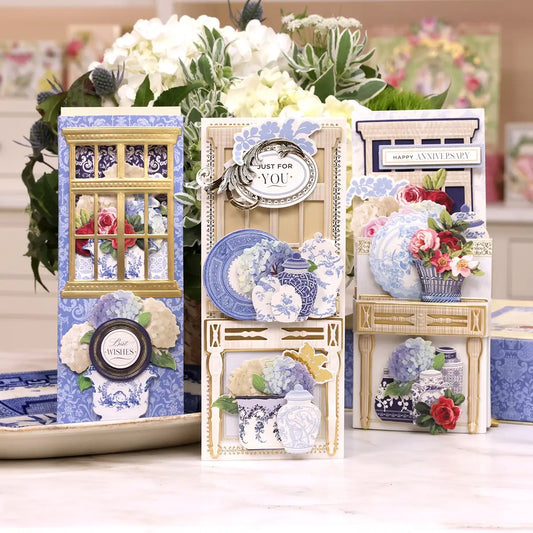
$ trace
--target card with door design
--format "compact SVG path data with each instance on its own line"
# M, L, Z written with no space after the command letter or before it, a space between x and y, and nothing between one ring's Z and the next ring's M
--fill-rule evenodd
M202 457L208 459L318 457L338 457L343 455L343 435L345 190L345 121L321 119L203 119L202 124L202 168L196 179L202 188L202 282L203 352Z

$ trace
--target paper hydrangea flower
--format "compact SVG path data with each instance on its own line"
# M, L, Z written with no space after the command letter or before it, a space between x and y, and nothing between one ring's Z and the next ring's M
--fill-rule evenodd
M148 312L151 314L150 321L146 329L150 337L153 346L167 349L173 347L176 343L180 330L176 322L176 318L170 309L161 301L152 298L148 298L144 301L143 312Z
M315 382L307 367L291 358L286 356L280 356L268 361L263 368L262 376L265 382L265 392L274 395L284 395L293 390L297 384L301 385L304 389L311 393L313 392Z
M262 359L252 359L244 361L241 365L232 372L227 386L230 392L234 396L259 396L264 395L253 386L253 374L261 375L265 364L270 359L264 358Z
M426 341L420 337L415 338L410 338L396 348L391 355L388 362L388 367L391 377L398 382L405 383L416 380L421 372L433 368L433 363L435 356L435 350L430 341Z
M81 338L88 332L93 330L93 327L88 321L81 324L76 324L61 338L60 360L73 371L79 374L87 369L90 365L89 344L80 342Z
M93 324L95 328L99 327L103 323L116 318L124 318L132 320L136 320L140 313L143 307L142 301L131 292L119 290L118 291L101 296L89 315L89 322Z

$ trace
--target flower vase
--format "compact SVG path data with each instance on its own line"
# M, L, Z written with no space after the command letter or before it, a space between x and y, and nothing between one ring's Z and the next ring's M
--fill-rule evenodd
M293 454L298 454L309 453L312 449L320 428L321 412L319 408L311 402L314 397L298 383L294 389L285 396L287 403L280 408L277 417L277 421L280 437L286 452Z
M445 357L445 362L441 370L444 381L454 394L462 393L463 387L463 383L464 363L458 359L456 350L451 347L439 347L435 349L437 353L443 353Z
M101 417L101 421L122 420L136 419L142 417L148 409L149 391L152 380L158 377L158 373L150 366L135 378L125 381L110 380L99 373L91 366L83 375L91 380L93 392L93 411Z
M248 450L275 449L279 449L283 448L277 424L277 415L280 408L285 404L285 400L283 396L236 396L238 408L239 420L239 440L241 445Z
M384 394L389 384L393 382L393 378L389 374L388 368L385 368L383 374L382 381L374 400L374 407L377 415L381 420L389 422L406 422L411 423L413 420L413 403L410 397L406 396L398 397L392 397Z
M298 321L306 320L309 316L314 305L317 294L318 286L316 276L311 272L309 272L310 263L298 253L293 253L282 265L284 270L277 276L282 285L289 285L293 287L302 300L302 305L298 317Z
M421 284L422 291L421 300L427 302L457 302L461 300L461 293L464 277L459 274L457 280L451 277L445 280L442 273L437 273L436 267L432 265L428 267L424 266L424 262L416 258L415 264Z
M421 372L419 376L419 380L412 385L411 396L414 407L419 402L423 402L429 406L437 402L440 397L444 395L447 386L443 379L441 371L433 370L427 370ZM416 409L414 414L417 414Z

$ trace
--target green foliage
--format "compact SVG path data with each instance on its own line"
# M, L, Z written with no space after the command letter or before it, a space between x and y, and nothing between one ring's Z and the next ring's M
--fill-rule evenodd
M308 262L310 265L308 269L309 272L313 272L318 269L318 266L312 260L308 260Z
M170 353L166 351L161 349L153 348L151 358L151 363L158 367L169 368L176 371L176 363L173 357Z
M427 97L420 94L405 90L396 89L389 84L385 89L368 101L365 105L373 111L394 110L416 110L441 109L447 95L448 90L438 95Z
M253 374L252 381L253 386L259 391L263 393L265 393L266 385L265 381L263 377L257 374Z
M406 396L410 394L413 383L414 385L414 380L406 383L402 383L394 381L388 385L385 391L385 396L395 397Z
M440 371L444 365L445 363L445 357L444 353L437 353L434 359L433 364L433 369L436 370Z
M77 381L79 390L82 392L90 388L91 388L92 384L91 380L89 378L82 375L79 375Z
M216 400L212 403L212 407L220 408L221 410L230 414L238 414L238 407L236 399L234 397L226 395L222 395Z
M315 94L323 101L330 95L335 95L339 100L354 99L361 103L365 103L374 97L386 87L386 82L380 79L379 73L363 66L372 56L375 51L365 52L367 41L366 35L362 37L359 30L352 32L348 29L341 31L336 27L329 30L326 37L326 50L307 43L301 51L294 47L292 57L289 58L289 64L293 71L294 77L304 89L314 88Z
M94 330L92 330L87 332L81 337L80 342L81 343L89 344L94 333Z
M137 317L137 321L141 326L146 327L149 325L151 318L151 313L149 312L143 312Z
M132 107L146 107L154 98L154 94L150 87L150 80L148 75L147 75L137 90L134 102Z

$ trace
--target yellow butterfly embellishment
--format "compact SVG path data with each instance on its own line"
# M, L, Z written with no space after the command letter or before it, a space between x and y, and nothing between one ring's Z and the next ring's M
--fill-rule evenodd
M323 366L327 361L327 356L315 352L314 348L307 343L305 343L298 352L291 350L284 351L283 355L288 356L306 366L316 382L320 384L329 381L333 378L333 374Z

